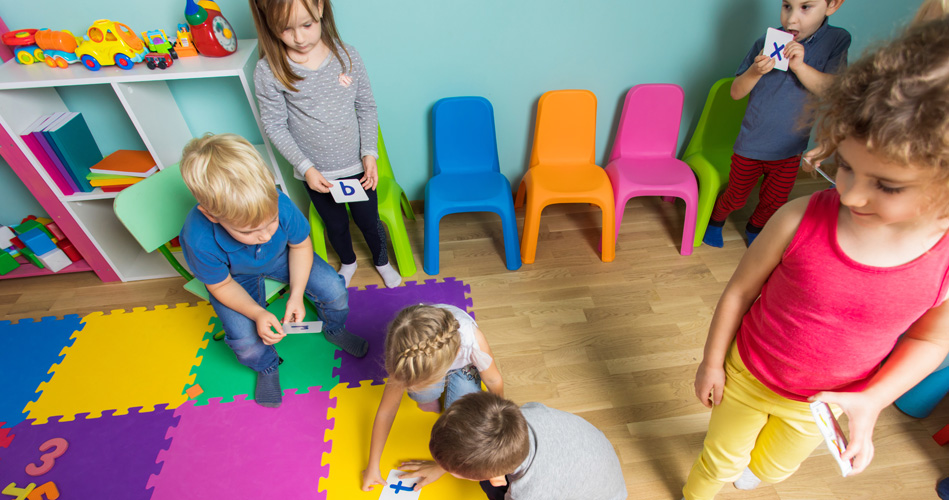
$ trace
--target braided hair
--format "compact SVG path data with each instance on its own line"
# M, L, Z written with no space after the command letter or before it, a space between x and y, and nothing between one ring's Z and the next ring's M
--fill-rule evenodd
M389 327L385 343L385 367L390 377L409 388L422 387L445 374L457 355L460 346L459 323L450 311L434 306L420 304L408 307L400 311Z

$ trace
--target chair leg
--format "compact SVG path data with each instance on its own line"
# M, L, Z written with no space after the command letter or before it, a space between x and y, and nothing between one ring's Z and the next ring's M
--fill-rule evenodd
M618 236L620 232L621 225L626 205L629 199L621 200L617 199L615 205L614 209L615 225L615 232L614 239L618 241ZM601 244L601 253L602 251L602 242ZM604 224L604 228L606 227Z
M409 201L407 197L403 191L400 197L400 202L402 210L404 216L410 220L416 220L416 217Z
M539 203L528 200L526 207L523 232L521 238L521 255L523 263L530 264L535 261L537 243L539 232L540 217L544 206Z
M321 219L312 203L309 206L309 221L311 229L311 238L314 250L314 252L318 255L325 261L327 260L327 251L325 237L325 228Z
M683 198L686 205L686 210L680 251L680 255L687 256L692 254L696 230L697 220L697 203L695 199L691 200L687 198Z
M700 247L709 222L717 197L720 186L712 186L710 182L704 184L699 182L699 191L697 207L696 224L694 238L694 247Z
M514 213L513 205L497 212L500 217L502 222L502 228L505 251L506 266L508 270L514 271L520 268L522 264L520 250L516 219Z
M408 277L414 275L417 270L407 232L401 213L397 211L396 213L383 216L383 212L380 210L380 218L387 228L401 277Z
M610 228L616 228L616 220L613 201L612 198L599 205L602 213L601 244L601 260L604 262L612 262L615 258L616 235L615 230L611 231Z
M439 251L440 247L439 236L439 226L441 215L435 213L434 207L426 205L424 216L424 239L423 262L423 269L427 275L437 275L439 272Z
M514 208L520 208L524 203L526 195L526 184L522 181L519 185L518 189L515 196L514 203Z

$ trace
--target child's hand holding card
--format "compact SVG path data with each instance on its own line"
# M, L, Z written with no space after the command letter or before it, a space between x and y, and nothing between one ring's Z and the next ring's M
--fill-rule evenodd
M784 71L788 71L788 60L784 53L788 43L792 42L794 38L793 34L772 28L768 28L766 35L763 49L763 53L775 60L775 64L774 69Z
M421 478L414 478L402 479L401 476L407 473L393 468L386 479L386 483L380 496L380 500L417 500L422 490L414 491L414 486Z

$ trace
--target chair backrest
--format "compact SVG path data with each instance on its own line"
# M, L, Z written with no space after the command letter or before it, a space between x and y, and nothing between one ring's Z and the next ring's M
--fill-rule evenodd
M116 216L145 250L151 252L178 236L183 226L186 216L197 202L183 181L179 167L175 164L153 174L147 178L120 191L114 200L114 209Z
M379 157L376 162L378 175L381 178L387 178L395 180L394 175L384 142L381 130L381 125L377 125L378 129L378 135L377 146Z
M694 154L702 152L709 154L730 156L744 116L748 101L748 96L738 100L731 99L730 90L734 77L718 80L711 88L695 130L683 155L683 159Z
M633 158L670 158L675 157L682 112L684 93L680 86L672 84L643 84L632 87L627 93L610 157L610 162L620 157Z
M433 174L437 175L443 172L462 173L466 172L489 171L500 172L499 165L493 108L489 101L482 97L446 97L436 102L432 109L433 123L433 153L434 159Z
M533 142L530 165L575 163L594 164L596 127L596 96L589 90L557 90L544 93L539 100Z

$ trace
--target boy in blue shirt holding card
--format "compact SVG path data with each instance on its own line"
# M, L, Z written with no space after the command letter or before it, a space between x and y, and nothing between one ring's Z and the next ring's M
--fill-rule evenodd
M226 342L236 354L238 361L257 372L255 399L259 405L278 408L282 400L278 368L280 360L274 347L285 336L282 323L302 321L305 315L304 294L315 304L323 321L325 338L353 356L364 357L368 349L367 341L348 332L344 326L348 313L348 294L341 276L323 260L314 254L307 220L286 195L276 189L272 174L252 145L244 139L234 134L208 135L191 141L185 146L180 166L183 179L198 202L188 215L180 236L185 259L192 272L208 289L211 303L223 326ZM266 310L264 282L268 278L290 284L285 316L282 321Z
M714 247L723 247L722 228L729 213L743 206L760 176L764 176L759 193L759 202L745 228L749 246L769 219L786 201L796 179L802 153L806 150L811 128L803 125L801 115L809 93L820 94L838 70L845 66L851 38L846 30L828 25L828 17L838 10L844 0L782 0L780 20L783 30L794 36L781 51L772 58L773 48L764 47L765 35L758 39L741 64L731 88L731 97L737 100L749 95L748 106L734 147L727 188L716 201L703 242ZM774 70L778 55L788 60L788 71Z

